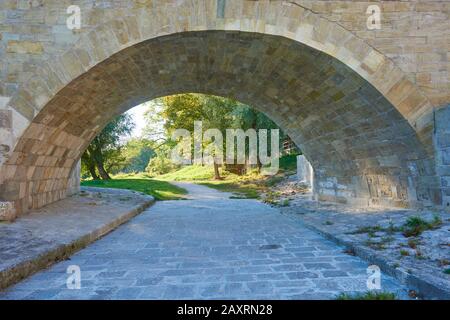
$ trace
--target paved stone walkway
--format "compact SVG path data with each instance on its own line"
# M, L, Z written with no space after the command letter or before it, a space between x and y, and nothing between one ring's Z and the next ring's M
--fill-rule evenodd
M283 214L294 216L310 228L319 232L327 237L353 248L359 257L374 261L391 274L397 274L397 279L403 279L403 283L409 283L422 299L450 299L450 275L445 272L449 267L450 255L450 213L443 211L432 211L428 209L416 210L411 209L353 208L347 205L313 201L306 194L293 196L289 201L289 205L280 209ZM417 236L405 237L402 229L411 217L418 217L428 222L439 221L441 222L430 230L426 230Z
M153 197L128 190L103 188L83 187L79 193L36 210L19 218L12 223L0 222L0 290L9 286L43 268L70 255L101 237L138 214L154 202Z
M253 200L228 199L229 194L219 192L202 186L182 184L189 191L191 200L159 202L121 227L72 256L70 260L61 262L44 271L38 273L0 294L0 299L223 299L332 299L341 292L366 291L367 264L358 258L344 253L342 248L302 226L300 221L280 214L278 210ZM67 269L71 265L78 265L81 270L81 289L70 290L66 287ZM382 290L395 292L401 297L406 297L406 290L392 278L382 275Z

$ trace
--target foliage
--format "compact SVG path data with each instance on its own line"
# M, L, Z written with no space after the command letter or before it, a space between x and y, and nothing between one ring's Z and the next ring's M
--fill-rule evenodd
M423 232L427 230L432 230L437 228L442 225L442 221L439 216L434 216L433 221L427 221L418 216L412 216L414 217L409 217L405 223L402 228L404 237L412 237L419 236Z
M163 108L160 113L161 117L165 120L164 127L169 136L177 129L182 128L186 129L193 133L194 129L194 122L199 121L204 119L203 105L202 102L201 95L189 93L190 94L184 94L169 96L162 98Z
M403 256L409 256L409 251L405 250L406 249L401 249L400 251L400 255Z
M236 102L232 100L214 96L195 94L184 94L180 95L176 95L163 98L164 109L161 113L162 117L166 120L164 127L170 136L176 129L186 129L194 133L195 121L202 121L202 130L217 129L225 136L225 130L231 126L231 112L236 104ZM218 167L221 160L216 160L217 154L211 154L214 158L214 170L216 179L221 179ZM203 149L213 142L203 141ZM225 150L225 141L223 141L222 150ZM194 148L193 143L191 148Z
M251 107L244 104L238 103L232 112L233 119L232 124L232 128L239 129L239 128L245 131L249 129L253 129L257 131L263 129L279 129L279 144L281 147L283 141L286 136L280 128L269 118L263 113L256 110ZM270 136L269 134L268 139L267 149L270 155L272 151L271 149ZM261 164L258 159L257 165L260 170ZM248 146L246 146L246 152L248 152ZM258 143L258 148L260 147Z
M118 171L125 173L133 173L144 172L151 158L157 155L153 149L153 144L150 140L146 139L138 139L134 138L129 140L122 148L122 155L124 156L125 160L123 167Z
M254 199L259 198L261 193L267 192L270 186L272 186L284 178L282 174L274 176L264 176L259 174L258 170L250 170L247 174L240 176L221 169L222 180L214 180L214 172L212 166L194 166L186 166L177 171L166 174L158 177L157 179L177 181L194 181L199 184L207 186L223 192L229 192L234 194L233 198Z
M176 141L171 141L172 133L177 129L185 129L192 133L194 130L194 125L196 121L202 121L202 130L217 129L221 132L223 137L226 138L226 129L241 129L245 131L251 128L256 130L263 129L278 129L278 126L265 115L255 110L248 106L231 99L208 95L189 93L169 96L159 99L154 103L146 114L147 121L154 123L162 123L164 133L153 125L149 124L145 130L147 136L152 137L159 136L159 140L166 145L174 145ZM219 161L214 161L214 177L220 180ZM163 163L163 160L156 161L156 163L149 167L157 167ZM226 153L226 143L224 139L222 148L225 155ZM203 141L204 150L211 142ZM155 172L163 172L166 170L155 170ZM246 152L248 156L248 144ZM262 167L258 162L258 168ZM285 136L282 132L281 138ZM191 148L195 148L192 143ZM271 152L269 143L269 152Z
M87 172L91 175L93 179L99 179L99 177L105 180L110 179L109 171L114 171L123 166L125 159L121 151L121 138L126 135L130 134L134 125L130 116L126 114L121 114L110 122L105 127L91 142L82 156L82 173L85 177Z
M409 239L407 243L410 248L415 249L416 249L419 244L420 244L418 239Z
M180 166L172 162L170 156L170 147L167 145L161 145L157 151L155 156L149 161L145 171L152 176L162 175L172 171L177 170Z
M365 245L375 250L382 250L386 249L386 245L390 244L393 240L394 242L394 238L390 236L385 236L378 240L374 240L370 239L364 242ZM369 236L370 238L370 233Z
M284 207L289 206L289 199L281 199L279 198L283 195L279 192L270 191L265 194L263 201L263 202L273 206Z
M153 196L157 200L173 200L184 199L184 195L188 193L186 190L177 186L173 185L166 181L151 179L145 175L141 174L139 175L128 175L128 178L122 178L119 176L115 176L113 180L93 180L83 181L80 185L86 186L110 188L115 188L132 190L145 193Z
M280 157L279 162L279 167L281 170L288 171L295 171L296 173L297 167L297 155L293 154L294 155L287 155Z

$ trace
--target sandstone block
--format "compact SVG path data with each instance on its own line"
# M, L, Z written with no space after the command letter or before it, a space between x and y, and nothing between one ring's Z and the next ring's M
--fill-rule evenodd
M44 50L42 45L40 42L26 41L18 41L12 40L8 42L6 51L9 53L31 54L42 54Z
M11 202L0 202L0 221L13 221L16 217L16 211L13 203Z

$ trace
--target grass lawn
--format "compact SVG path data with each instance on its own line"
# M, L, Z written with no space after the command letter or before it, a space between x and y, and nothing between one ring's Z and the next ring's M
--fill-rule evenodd
M220 169L223 180L214 180L214 171L212 166L190 165L192 166L186 166L174 172L159 176L158 179L170 181L188 181L213 188L220 191L229 192L234 193L236 198L258 198L259 196L258 188L256 184L244 183L244 176L240 177L224 170Z
M283 175L281 174L273 176L265 176L259 175L255 170L242 176L228 173L223 175L223 180L200 181L196 183L213 188L220 191L228 192L236 194L231 198L254 199L259 199L262 192L267 192L269 187L279 182L283 179Z
M235 195L230 198L239 199L258 199L259 195L258 188L254 185L240 185L240 184L228 181L213 181L209 182L198 182L198 184L206 186L220 191L233 193Z
M242 176L227 172L227 171L220 169L223 180L214 180L214 171L212 166L200 166L198 165L186 166L176 171L164 175L158 176L158 180L171 181L190 181L202 185L213 188L220 191L233 193L236 195L232 198L254 199L258 199L261 193L267 191L269 187L282 180L285 172L291 172L293 167L293 159L296 159L295 156L289 156L289 159L280 159L280 174L273 176L263 176L259 174L254 170Z
M86 186L112 188L127 189L142 192L153 196L158 200L170 200L183 199L187 191L170 183L170 181L189 181L210 187L220 191L229 192L234 194L233 198L254 199L259 199L261 192L266 192L268 188L281 181L286 173L290 174L295 173L296 165L296 156L285 156L280 159L280 173L274 176L264 176L260 175L254 170L242 176L237 175L220 169L223 180L214 180L214 171L212 166L204 166L196 165L186 166L176 171L155 177L152 177L144 173L134 174L120 174L113 176L113 180L86 180L81 182L81 186Z
M160 181L162 180L148 178L144 173L139 175L120 175L116 176L111 180L86 180L81 182L82 186L100 187L109 188L127 189L142 192L151 195L157 200L175 200L184 199L184 195L187 194L187 191L166 181Z
M197 181L214 180L214 170L212 166L188 165L190 166L185 166L180 169L176 171L161 175L157 177L159 180L170 181Z

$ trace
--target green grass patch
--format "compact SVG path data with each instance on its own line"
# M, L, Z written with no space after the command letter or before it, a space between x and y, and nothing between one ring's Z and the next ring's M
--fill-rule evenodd
M413 249L416 249L417 247L420 243L421 242L417 239L409 239L407 243L408 246Z
M444 272L443 270L444 274L450 275L450 268L445 269Z
M262 193L269 192L269 188L282 181L284 177L282 174L274 176L265 176L259 175L256 171L252 171L247 174L242 176L229 173L222 176L224 180L216 180L197 182L196 183L210 187L220 191L229 192L234 194L233 198L248 199L259 199ZM278 205L287 206L289 201L278 201L274 196L274 204Z
M409 254L410 256L409 251L402 249L400 251L400 255L403 256L409 256Z
M350 294L343 293L339 294L336 298L336 300L396 300L397 298L395 294L394 293L386 292L379 292L369 291L364 293Z
M82 181L81 184L83 186L124 189L141 192L153 196L157 200L174 200L185 199L184 195L187 194L187 191L166 181L156 180L158 179L143 178L142 175L138 175L134 176L130 175L129 178L119 178L116 176L111 180L90 180Z
M215 189L219 191L233 193L232 199L259 199L261 193L268 191L268 188L282 181L284 177L283 173L273 176L263 176L258 173L257 170L250 170L247 174L240 176L226 171L220 168L220 173L223 180L214 180L214 171L212 166L207 166L194 165L190 166L186 166L174 172L162 175L157 177L158 180L167 181L189 181Z
M186 166L176 171L172 172L162 175L158 176L158 180L171 181L195 181L214 180L214 170L212 166L190 165L191 166ZM222 172L224 174L226 173Z
M234 182L224 181L211 181L209 182L199 182L198 184L202 185L224 192L229 192L235 194L230 198L237 199L259 199L259 193L256 187L252 185L242 185L238 183Z

